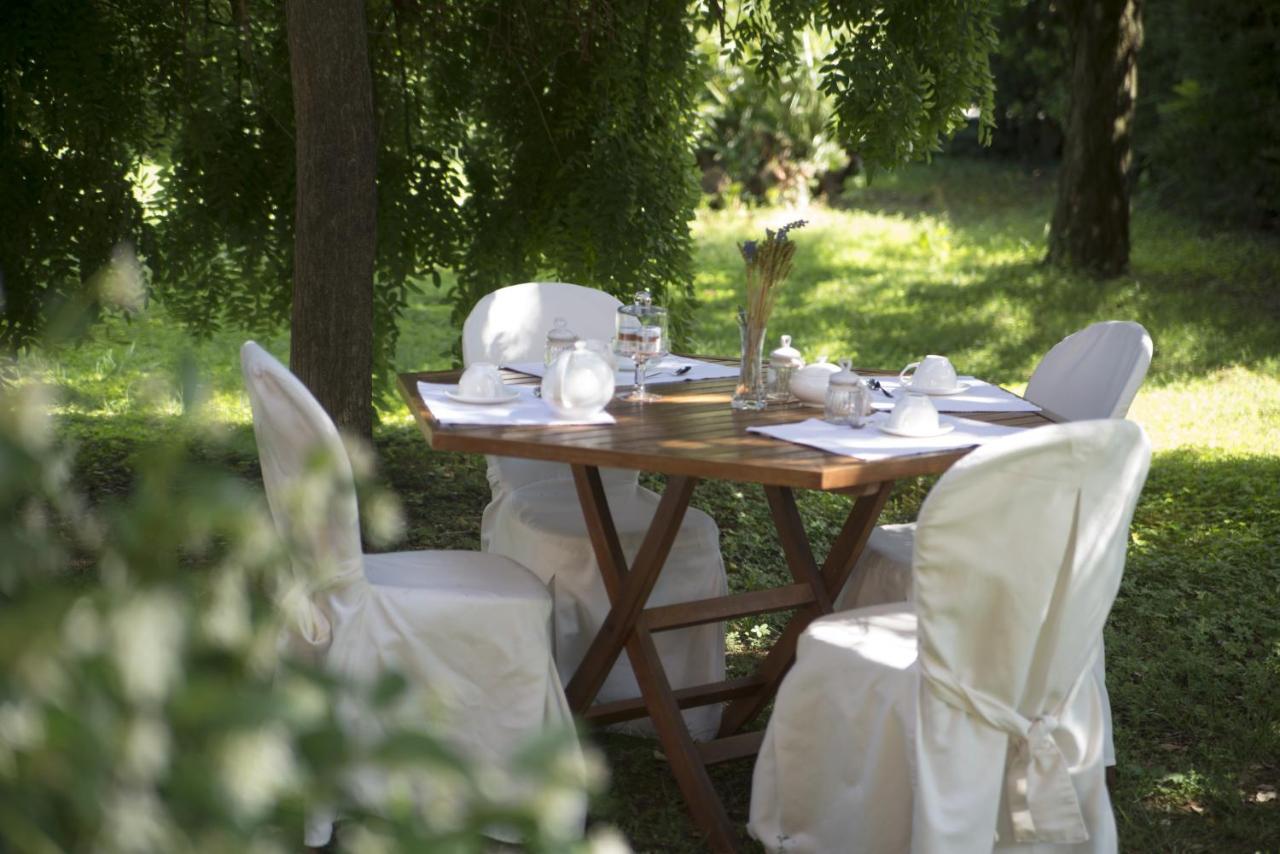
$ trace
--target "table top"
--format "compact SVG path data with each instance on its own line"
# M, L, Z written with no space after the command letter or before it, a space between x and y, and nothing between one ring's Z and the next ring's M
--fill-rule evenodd
M739 412L730 407L735 379L664 383L659 376L648 385L664 399L654 403L636 404L614 399L607 409L617 419L614 425L492 427L438 425L418 391L417 382L456 383L461 371L400 373L399 388L433 449L476 453L781 486L832 491L849 490L906 477L942 473L969 450L939 452L870 462L838 455L748 432L749 426L795 422L822 415L819 408L798 404L772 406L760 412ZM966 418L1021 427L1041 426L1060 420L1048 412L963 413ZM504 382L512 385L537 384L538 378L503 369ZM896 376L896 372L857 369L865 375Z

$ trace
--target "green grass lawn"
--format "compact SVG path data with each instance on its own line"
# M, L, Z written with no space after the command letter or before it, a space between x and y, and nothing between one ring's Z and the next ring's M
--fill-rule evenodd
M1156 448L1151 475L1136 514L1126 574L1105 638L1120 766L1114 804L1125 850L1280 851L1280 368L1280 246L1274 239L1218 230L1142 207L1135 212L1132 274L1102 283L1041 267L1053 177L958 160L906 171L849 192L844 208L806 210L795 272L781 294L769 335L790 334L807 356L851 357L859 365L897 367L928 352L948 354L962 371L1019 387L1051 344L1096 319L1133 319L1145 324L1155 342L1155 361L1130 415L1147 429ZM27 365L61 390L60 428L79 443L77 470L91 496L127 491L130 455L184 405L171 376L186 352L207 379L208 410L224 441L208 452L247 477L257 477L253 445L238 376L237 349L246 334L232 330L195 342L155 309L145 319L104 323L89 343L74 350L30 356ZM479 460L428 451L396 398L385 395L376 441L384 476L406 504L409 547L477 547L480 513L488 494ZM602 735L614 782L594 814L621 827L638 851L701 850L667 769L647 741ZM734 244L796 217L794 210L705 212L697 219L695 350L735 353L741 265ZM786 575L761 494L755 489L705 482L694 500L718 520L733 588L758 588ZM430 294L405 316L397 358L399 369L445 367L454 335L443 300ZM830 540L847 510L845 499L808 493L801 501L817 549ZM780 621L760 618L731 626L732 667L748 666ZM745 822L752 763L743 760L713 769L735 819ZM928 483L901 484L885 514L889 520L912 519ZM288 337L269 334L260 342L283 355Z

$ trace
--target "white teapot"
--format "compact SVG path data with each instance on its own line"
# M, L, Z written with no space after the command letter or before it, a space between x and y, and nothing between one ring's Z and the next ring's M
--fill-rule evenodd
M556 414L563 418L586 418L601 412L612 398L615 388L614 367L596 350L583 341L576 341L572 347L559 353L547 370L542 382L542 397Z
M830 376L841 371L839 366L827 362L827 356L821 356L818 360L800 369L793 374L790 381L790 392L805 403L820 406L824 405Z

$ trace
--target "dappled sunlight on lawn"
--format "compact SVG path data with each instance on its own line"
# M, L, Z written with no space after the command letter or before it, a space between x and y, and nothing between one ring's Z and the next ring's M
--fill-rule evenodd
M1134 319L1148 328L1156 345L1151 371L1129 414L1147 429L1156 451L1150 478L1136 512L1125 580L1106 636L1121 763L1115 806L1126 850L1268 850L1280 845L1280 803L1269 798L1280 782L1280 507L1280 243L1238 231L1207 235L1186 221L1141 206L1135 211L1133 273L1102 283L1042 266L1052 179L1005 168L941 161L937 166L884 177L849 194L842 209L702 211L694 224L694 284L701 303L690 327L694 351L736 355L742 264L735 244L802 216L812 224L792 235L800 250L769 327L770 349L785 332L807 356L851 357L862 367L897 368L929 352L948 354L962 370L1021 391L1041 356L1064 336L1098 319ZM23 365L61 394L59 428L79 441L76 469L95 501L128 491L133 453L184 411L183 353L203 377L208 429L229 441L211 453L219 464L255 480L259 468L239 371L238 348L250 336L285 359L288 335L226 330L201 341L190 337L153 305L141 319L109 319L82 348L24 356ZM409 537L399 548L478 548L480 515L489 497L483 457L430 451L394 388L379 391L380 425L375 432L381 475L405 503ZM622 822L640 850L691 850L689 822L665 762L655 758L652 742L604 734L617 788L592 810L595 817ZM698 484L693 503L715 517L731 590L738 593L787 582L788 574L761 489L711 479ZM396 370L447 369L457 337L444 294L429 287L411 303L401 323ZM803 491L797 498L816 555L824 555L849 511L847 497ZM733 675L741 675L783 625L780 614L733 621L728 640ZM712 773L736 821L745 821L751 763L716 765ZM933 478L899 482L881 519L890 523L913 519ZM644 474L642 483L661 490L662 479ZM1261 827L1277 828L1270 838L1256 838Z

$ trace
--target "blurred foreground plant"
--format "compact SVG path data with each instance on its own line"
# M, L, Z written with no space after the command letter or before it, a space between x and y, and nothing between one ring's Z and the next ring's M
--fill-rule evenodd
M507 768L478 768L420 728L386 726L354 734L335 713L403 722L421 700L396 676L363 686L346 684L280 651L278 609L289 550L277 537L261 495L247 483L191 460L184 436L159 443L138 457L135 491L108 507L90 508L73 489L69 451L54 440L47 402L38 386L22 385L0 394L0 850L138 852L298 851L308 807L323 804L353 821L337 836L339 849L358 851L481 851L493 846L480 832L496 825L516 830L533 851L580 850L555 812L589 785L579 766L566 768L563 738L532 745ZM386 774L393 799L376 817L361 807L356 780L369 768ZM388 502L371 496L387 530ZM323 495L323 466L313 486Z

